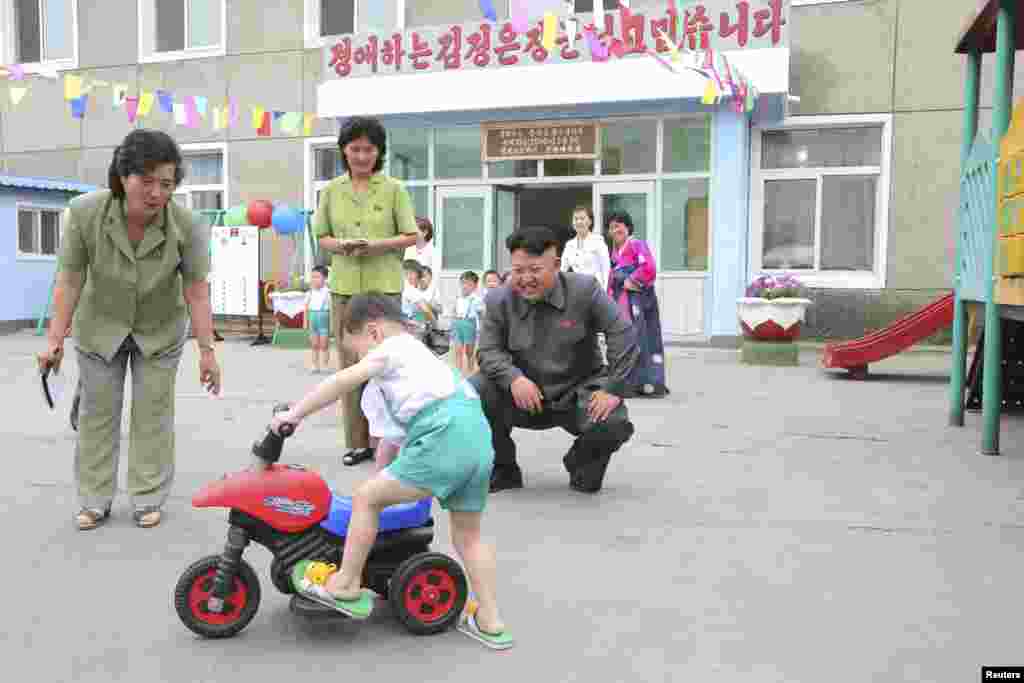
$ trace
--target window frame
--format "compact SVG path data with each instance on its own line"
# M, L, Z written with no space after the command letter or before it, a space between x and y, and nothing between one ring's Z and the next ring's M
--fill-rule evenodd
M748 257L751 278L760 273L792 272L810 287L846 289L882 289L886 286L892 162L892 114L866 114L862 115L824 115L788 117L779 125L752 128L751 141L750 235ZM874 235L874 264L872 270L763 269L764 215L765 206L764 191L765 182L771 180L817 180L814 239L814 263L820 265L822 206L822 184L824 176L856 176L873 175L877 176ZM881 127L880 166L850 166L767 169L762 167L763 133L791 130L808 130L851 127Z
M41 69L62 71L77 69L79 61L79 35L78 4L77 0L65 0L71 7L72 35L72 57L48 60L43 57L45 38L45 16L42 5L40 9L40 44L41 60L37 62L27 62L21 64L27 72L32 73ZM14 0L0 0L0 57L5 65L17 63L16 47L17 41L12 39L16 34Z
M182 50L159 52L155 50L156 34L155 3L159 0L138 0L137 5L138 31L138 60L139 64L169 62L173 61L197 59L222 56L226 56L227 34L227 0L218 0L220 4L221 24L220 40L218 44L211 46L192 48L186 47ZM152 24L154 28L154 33L150 41L154 49L148 52L146 37L143 28L146 24L147 13L154 13ZM188 37L188 0L181 0L185 5L185 17L186 45Z
M15 206L15 223L16 227L14 231L16 261L56 262L59 256L63 239L63 218L64 208L32 201L22 202L18 201ZM20 231L17 225L17 217L23 211L31 212L35 216L34 225L34 240L41 250L42 246L42 212L47 211L57 214L57 241L54 254L44 254L40 252L23 252L20 248Z
M335 36L320 36L321 21L320 12L320 0L304 0L304 16L303 20L305 45L306 49L323 49ZM393 30L403 32L408 28L405 21L406 9L406 0L376 0L380 2L395 2L398 21ZM355 34L338 34L341 35L350 35L359 34L359 0L353 0L353 25L355 29ZM496 5L504 5L507 13L511 17L511 0L496 0ZM473 21L473 17L467 17L465 23Z
M191 193L205 191L220 191L222 195L222 203L225 208L230 206L229 197L229 184L230 180L229 167L229 158L226 141L216 143L189 143L179 145L182 154L183 160L190 156L196 156L207 155L211 152L217 152L221 155L222 167L222 179L220 184L190 184L188 175L184 178L182 184L175 189L173 196L184 195L188 198L185 205L188 209L193 210Z

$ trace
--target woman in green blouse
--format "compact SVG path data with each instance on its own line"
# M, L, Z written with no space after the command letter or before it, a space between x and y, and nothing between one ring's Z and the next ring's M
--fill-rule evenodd
M73 318L80 377L80 399L74 473L81 507L75 519L80 530L95 528L108 518L116 489L126 371L131 364L132 388L130 439L127 481L137 526L152 527L161 521L161 509L169 493L174 473L174 407L176 374L186 338L187 310L200 351L200 381L212 394L220 393L221 375L214 351L212 315L206 278L209 271L209 232L187 210L169 201L183 177L182 158L176 142L163 132L138 129L129 134L114 152L109 174L110 188L75 198L64 214L60 263L46 350L38 356L41 367L60 365L66 331Z
M386 152L386 130L376 118L352 117L342 126L338 140L344 175L334 179L321 191L317 210L313 218L313 227L321 248L333 254L328 285L332 295L332 311L341 370L358 361L340 346L344 335L348 301L352 295L376 291L400 298L403 285L402 257L405 249L415 243L418 230L410 197L400 182L381 173ZM373 457L366 417L361 410L361 389L342 398L342 420L348 452L342 458L345 465L353 465Z

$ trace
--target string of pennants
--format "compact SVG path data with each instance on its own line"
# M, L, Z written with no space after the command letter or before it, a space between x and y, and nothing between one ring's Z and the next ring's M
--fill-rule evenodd
M87 78L74 74L64 74L64 99L69 103L71 117L84 120L90 101L100 102L96 89L110 88L110 107L124 110L129 124L148 116L155 109L174 116L175 124L197 129L202 120L209 120L215 130L238 126L242 112L235 97L229 97L221 101L198 95L178 95L165 89L143 90L131 96L127 84ZM752 112L756 107L759 94L755 86L719 50L688 50L683 14L675 11L675 0L667 0L677 23L677 35L684 36L676 43L655 27L655 37L668 46L669 58L648 47L647 53L668 71L678 74L689 70L707 79L701 101L704 105L714 105L729 97L736 112ZM285 133L296 133L301 129L305 136L310 136L316 115L304 112L268 110L260 106L252 106L250 121L258 136L270 136L275 122ZM594 0L593 23L581 27L593 61L602 62L625 56L630 45L625 37L607 36L607 42L600 40L597 26L604 24L603 0ZM29 73L22 64L0 66L0 76L6 76L10 82L8 90L12 106L18 106L30 91L27 76L35 74L55 81L61 78L55 69L35 65ZM565 2L566 13L563 19L550 10L544 11L542 44L550 51L555 45L561 30L565 30L570 46L575 42L578 26L572 2ZM512 0L512 21L515 31L523 33L529 30L530 7L539 1L550 8L555 0ZM478 0L484 15L490 22L498 19L492 0ZM618 0L624 26L630 17L630 0Z
M759 92L746 76L718 50L689 50L686 44L685 13L677 11L675 0L667 0L671 15L676 18L676 34L682 38L674 44L669 36L654 28L655 36L668 47L669 55L668 59L649 47L646 52L668 71L678 74L682 71L690 71L705 77L706 83L701 102L706 105L714 105L727 98L731 98L733 108L739 113L752 112L756 108ZM559 37L559 32L564 30L570 49L574 44L579 25L572 0L564 0L564 14L561 18L552 10L555 0L511 0L511 19L514 30L520 34L529 31L529 16L539 10L538 3L544 7L542 44L546 50L552 51ZM599 39L598 27L604 24L604 5L602 0L593 0L593 22L582 26L582 32L594 62L606 62L612 57L623 58L631 44L624 37L609 36L607 44ZM492 0L479 0L481 11L488 20L497 22L497 14ZM630 0L619 0L618 6L623 26L628 25L631 15Z
M208 120L216 131L239 125L241 109L235 97L228 97L222 102L198 95L177 95L171 91L162 89L143 90L132 96L128 84L85 78L75 74L64 74L63 79L64 100L69 103L71 116L77 119L84 119L90 101L99 102L98 89L110 88L110 107L124 111L129 123L148 116L155 110L173 115L176 124L197 129L202 120ZM251 111L251 124L259 136L271 136L273 123L278 123L283 132L296 133L301 129L306 136L311 135L315 117L312 113L268 110L260 106L252 106ZM10 83L8 87L11 102L15 107L21 103L29 91L28 75L38 75L55 81L61 78L55 70L37 67L29 74L22 65L0 67L0 75L6 75Z

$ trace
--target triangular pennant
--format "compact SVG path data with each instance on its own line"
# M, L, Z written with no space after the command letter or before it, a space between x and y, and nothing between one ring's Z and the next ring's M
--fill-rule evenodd
M113 106L116 108L121 106L127 95L128 89L128 85L119 83L114 85L112 97L113 101ZM139 101L137 97L135 101Z
M271 136L272 132L271 125L271 112L265 110L262 115L262 121L257 130L257 136Z
M78 97L71 100L71 112L73 118L83 119L85 114L88 99L88 95L81 95Z
M273 120L275 123L279 121L285 114L287 112L281 111L275 111L277 110L273 111Z
M140 117L148 116L152 109L155 99L154 93L150 92L143 92L140 96L139 100L138 115Z
M130 123L134 123L137 117L139 106L139 97L135 96L126 96L124 99L124 108Z
M702 104L709 105L715 103L717 92L713 80L709 79L706 83L702 99Z
M304 115L304 136L312 136L312 131L314 116L308 113Z
M177 125L187 125L188 121L184 102L174 102L173 104L174 120Z
M21 102L28 90L28 88L24 87L10 86L9 91L11 100L14 105L17 105Z
M194 100L197 112L201 117L205 118L207 114L207 105L208 101L207 97L203 96L195 96Z
M64 80L64 96L66 100L71 101L80 97L82 93L82 80L79 76L71 74L66 74Z
M191 128L198 128L200 120L194 96L189 95L185 99L184 107L186 118L186 125Z
M301 121L301 114L296 112L287 112L283 118L282 116L281 124L282 130L288 133L295 133Z
M236 99L232 96L229 100L229 122L231 127L238 125L239 116L239 112Z
M157 90L156 95L160 108L164 113L173 114L175 111L175 106L173 94L167 91L161 90Z
M25 71L23 65L19 64L15 64L7 67L9 74L9 80L25 80Z
M264 117L265 110L261 107L257 106L252 108L252 126L254 129L258 129L262 126Z

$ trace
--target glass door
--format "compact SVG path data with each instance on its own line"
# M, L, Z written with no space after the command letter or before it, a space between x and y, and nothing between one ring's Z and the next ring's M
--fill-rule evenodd
M515 230L519 223L519 187L498 185L494 187L495 197L495 224L494 257L493 261L495 270L500 273L507 272L511 267L511 259L505 244L506 240Z
M647 241L654 253L658 253L654 232L654 181L636 181L632 182L600 182L594 184L594 200L595 228L602 235L606 234L605 224L607 216L612 212L625 211L631 216L634 226L634 235L638 238Z
M436 239L442 255L442 270L445 274L457 276L468 269L479 273L493 266L493 190L489 185L468 187L439 187L436 191Z

